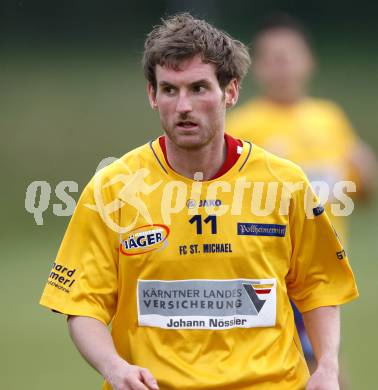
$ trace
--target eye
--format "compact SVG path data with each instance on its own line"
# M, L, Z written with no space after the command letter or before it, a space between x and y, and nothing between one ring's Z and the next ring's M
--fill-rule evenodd
M162 89L163 93L167 95L173 95L175 92L175 88L171 86L164 86Z
M201 84L197 84L199 85L194 85L193 87L193 91L196 93L202 93L206 91L206 86L205 86Z

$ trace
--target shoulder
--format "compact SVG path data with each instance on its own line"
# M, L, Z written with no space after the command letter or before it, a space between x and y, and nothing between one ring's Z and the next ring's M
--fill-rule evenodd
M311 97L313 98L308 98L305 104L304 104L308 109L327 116L333 118L331 117L336 117L345 116L345 115L344 111L340 105L335 102L331 100L319 98L317 98Z
M86 189L92 192L101 188L101 192L106 193L110 192L110 188L115 189L124 185L134 177L138 175L145 178L154 169L155 163L152 146L150 142L149 142L128 152L108 165L97 171L88 184Z
M143 167L148 167L153 160L154 162L153 154L153 150L151 146L151 141L126 153L121 157L105 167L100 170L101 175L107 177L112 177L118 174L128 172L128 171L133 172Z
M245 168L255 176L255 175L259 176L262 181L296 182L303 181L308 181L303 171L298 165L291 161L277 156L269 152L256 144L252 144L251 156Z

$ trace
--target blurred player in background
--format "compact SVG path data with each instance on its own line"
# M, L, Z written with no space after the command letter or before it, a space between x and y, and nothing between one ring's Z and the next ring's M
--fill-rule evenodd
M297 19L285 14L272 16L262 25L255 37L253 44L253 71L255 78L261 89L261 96L240 106L228 115L227 129L231 134L242 139L252 140L256 144L281 157L289 159L301 166L311 181L326 181L331 187L340 180L350 180L356 182L357 194L348 194L360 200L368 198L373 189L375 173L377 168L375 157L369 146L358 137L342 109L332 101L309 97L308 87L316 66L307 32ZM333 223L339 235L344 241L347 237L346 218L336 217L328 210Z
M297 19L285 14L272 16L263 24L256 34L253 43L253 71L255 78L261 89L261 96L246 102L228 115L227 129L234 137L249 140L275 154L293 161L302 167L311 181L325 181L331 190L329 200L335 203L332 194L333 184L343 180L349 180L356 183L356 193L347 194L358 200L366 199L372 192L376 167L375 157L369 146L359 139L345 114L339 106L331 101L310 97L308 93L308 87L316 66L307 32ZM299 313L295 308L297 324L306 358L312 370L315 366L314 356ZM347 236L346 217L334 216L327 204L328 213L340 237L345 241Z

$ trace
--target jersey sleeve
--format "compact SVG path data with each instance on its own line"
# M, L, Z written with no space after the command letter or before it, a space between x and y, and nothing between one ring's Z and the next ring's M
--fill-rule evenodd
M335 126L339 132L339 139L343 139L341 145L344 145L344 159L346 170L346 180L349 180L355 183L356 187L356 194L351 194L353 198L364 198L365 194L370 192L372 175L370 173L371 169L370 166L374 166L374 154L371 155L370 148L366 146L354 129L349 119L343 110L339 106L334 106L334 115L333 115Z
M332 108L334 124L335 128L339 131L339 135L343 138L343 142L345 143L347 151L348 152L353 149L359 140L357 134L353 128L352 124L344 111L338 106L335 103Z
M327 215L322 206L313 207L316 202L316 198L306 178L304 177L305 189L297 192L290 216L290 231L292 246L292 253L289 271L286 278L286 283L289 296L301 312L305 312L323 306L341 305L359 296L354 277L345 251Z
M86 316L95 318L106 324L110 323L115 313L117 300L118 238L115 232L108 228L93 205L95 204L91 182L83 191L65 234L56 258L54 262L39 304L58 312L70 315Z

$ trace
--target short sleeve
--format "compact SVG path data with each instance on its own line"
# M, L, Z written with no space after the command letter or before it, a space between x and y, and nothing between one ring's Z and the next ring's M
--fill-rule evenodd
M70 315L86 316L95 318L106 324L110 323L115 313L117 303L118 237L103 221L100 215L93 206L95 204L91 182L83 191L70 222L51 270L39 304L58 312Z
M305 312L323 306L341 305L359 296L354 276L345 251L323 207L319 206L311 209L305 203L308 194L312 199L316 199L306 179L305 190L296 192L295 202L292 208L290 218L290 232L292 244L292 254L289 271L286 278L286 283L289 296L301 312Z

